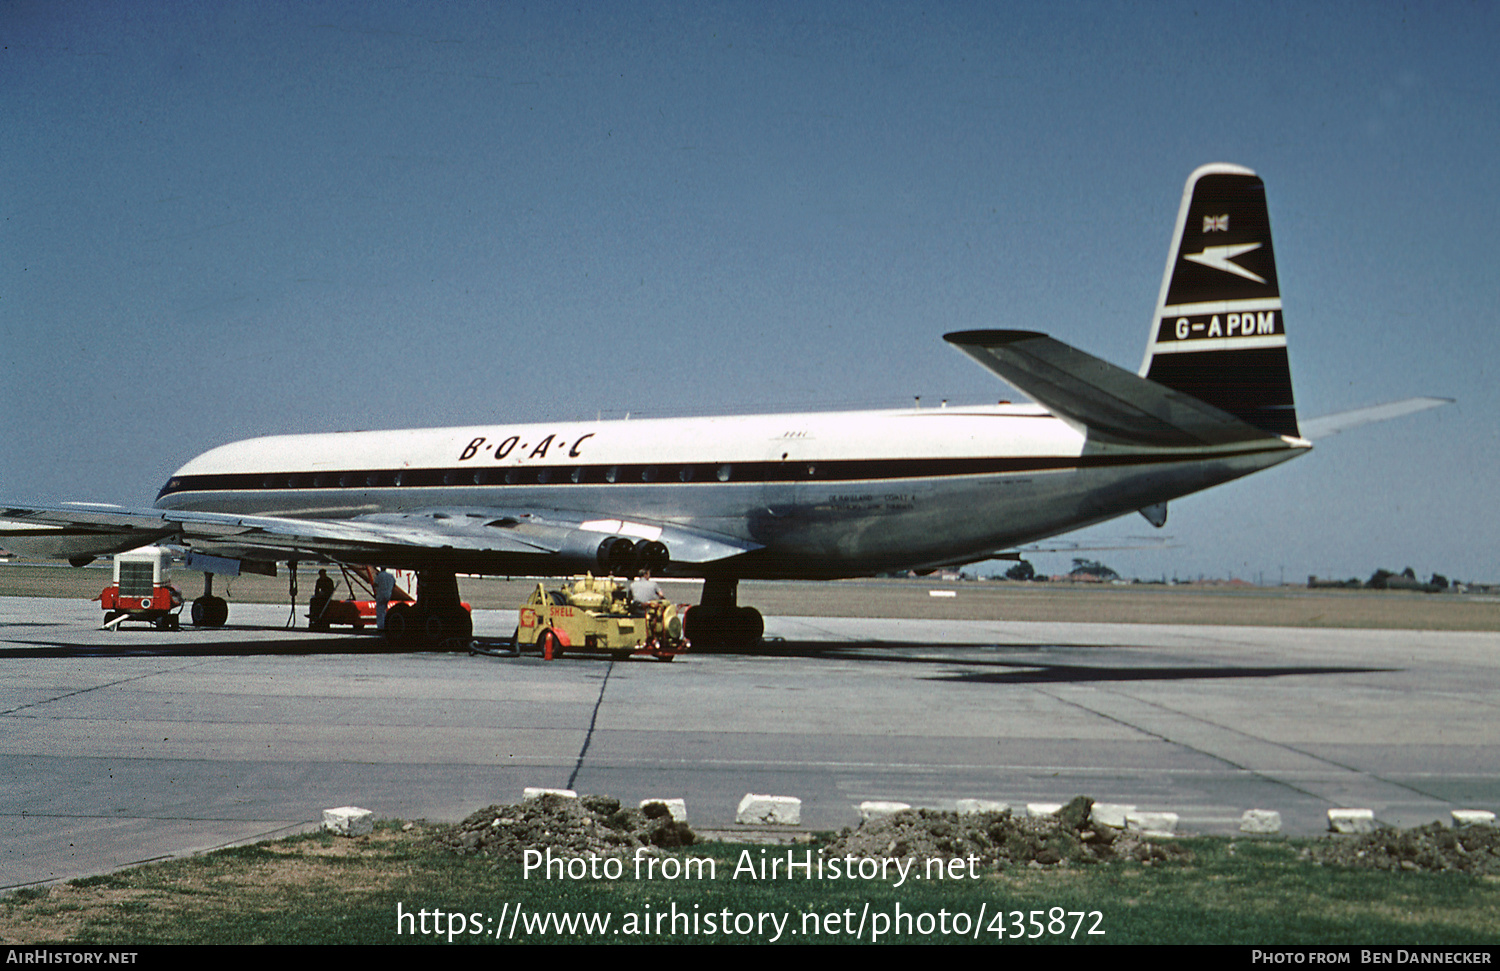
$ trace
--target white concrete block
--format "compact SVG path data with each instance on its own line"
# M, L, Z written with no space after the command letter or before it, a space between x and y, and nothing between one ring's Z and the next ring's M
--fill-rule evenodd
M1061 810L1063 804L1057 803L1039 803L1028 803L1026 807L1027 815L1031 817L1042 817L1054 815Z
M1259 809L1251 809L1245 811L1242 815L1240 826L1240 831L1244 833L1257 834L1273 834L1281 831L1281 818L1279 812L1275 811Z
M801 800L795 797L767 795L747 793L738 805L736 817L736 823L751 825L767 824L784 825L799 825Z
M1341 809L1328 809L1329 829L1335 833L1353 834L1369 833L1375 831L1375 818L1372 810L1359 808L1345 808Z
M984 813L996 813L1009 811L1011 807L1008 803L978 799L959 799L956 804L956 810L961 815Z
M1091 806L1090 820L1094 825L1110 827L1116 829L1124 829L1126 825L1125 818L1127 814L1135 812L1138 806L1132 804L1117 804L1096 802Z
M1451 811L1453 826L1457 828L1472 826L1494 826L1496 822L1496 813L1485 810L1464 810L1460 809Z
M538 787L525 787L523 794L523 801L529 801L547 795L554 795L568 798L577 799L577 794L575 790Z
M909 804L903 802L875 800L866 800L860 804L859 809L862 819L871 819L885 817L912 808Z
M685 822L687 818L684 798L649 798L640 801L640 808L644 809L649 803L658 803L664 805L668 810L673 820L679 822Z
M333 809L324 809L323 814L323 829L344 836L357 836L369 834L373 828L373 812L352 805Z
M1178 814L1170 812L1130 812L1125 815L1126 830L1154 836L1173 836L1179 820Z

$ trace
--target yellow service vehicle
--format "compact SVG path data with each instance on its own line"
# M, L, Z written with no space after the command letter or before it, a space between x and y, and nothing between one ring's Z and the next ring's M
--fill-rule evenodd
M515 639L515 651L539 650L548 660L558 658L565 650L606 652L623 658L637 653L669 661L689 647L682 635L682 621L676 605L667 600L634 601L624 580L587 575L574 578L561 589L548 591L540 581L521 609Z

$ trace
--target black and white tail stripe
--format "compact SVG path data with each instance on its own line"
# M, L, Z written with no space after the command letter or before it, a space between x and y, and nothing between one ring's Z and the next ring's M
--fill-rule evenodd
M1251 170L1229 164L1204 165L1190 176L1184 194L1141 375L1160 384L1191 395L1274 435L1299 436L1286 348L1286 335L1263 182Z

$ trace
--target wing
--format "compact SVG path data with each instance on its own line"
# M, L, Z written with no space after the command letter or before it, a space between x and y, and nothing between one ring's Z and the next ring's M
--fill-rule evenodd
M1372 423L1384 421L1453 403L1454 399L1435 397L1414 397L1379 405L1350 410L1303 421L1301 427L1303 435L1310 440L1325 438L1346 430Z
M325 560L408 569L442 567L464 572L492 574L556 574L609 567L611 559L650 544L659 565L665 557L688 573L696 566L758 549L759 545L694 527L636 520L589 518L562 510L445 508L327 520L69 504L55 507L19 506L0 508L0 545L24 555L71 560L75 564L152 543L169 543L210 555L251 561Z

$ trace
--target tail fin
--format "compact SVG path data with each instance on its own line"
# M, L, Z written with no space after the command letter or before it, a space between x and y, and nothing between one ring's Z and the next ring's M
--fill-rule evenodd
M1157 383L1196 398L1271 434L1299 437L1287 356L1284 324L1263 182L1249 168L1215 163L1194 170L1186 185L1141 375Z

